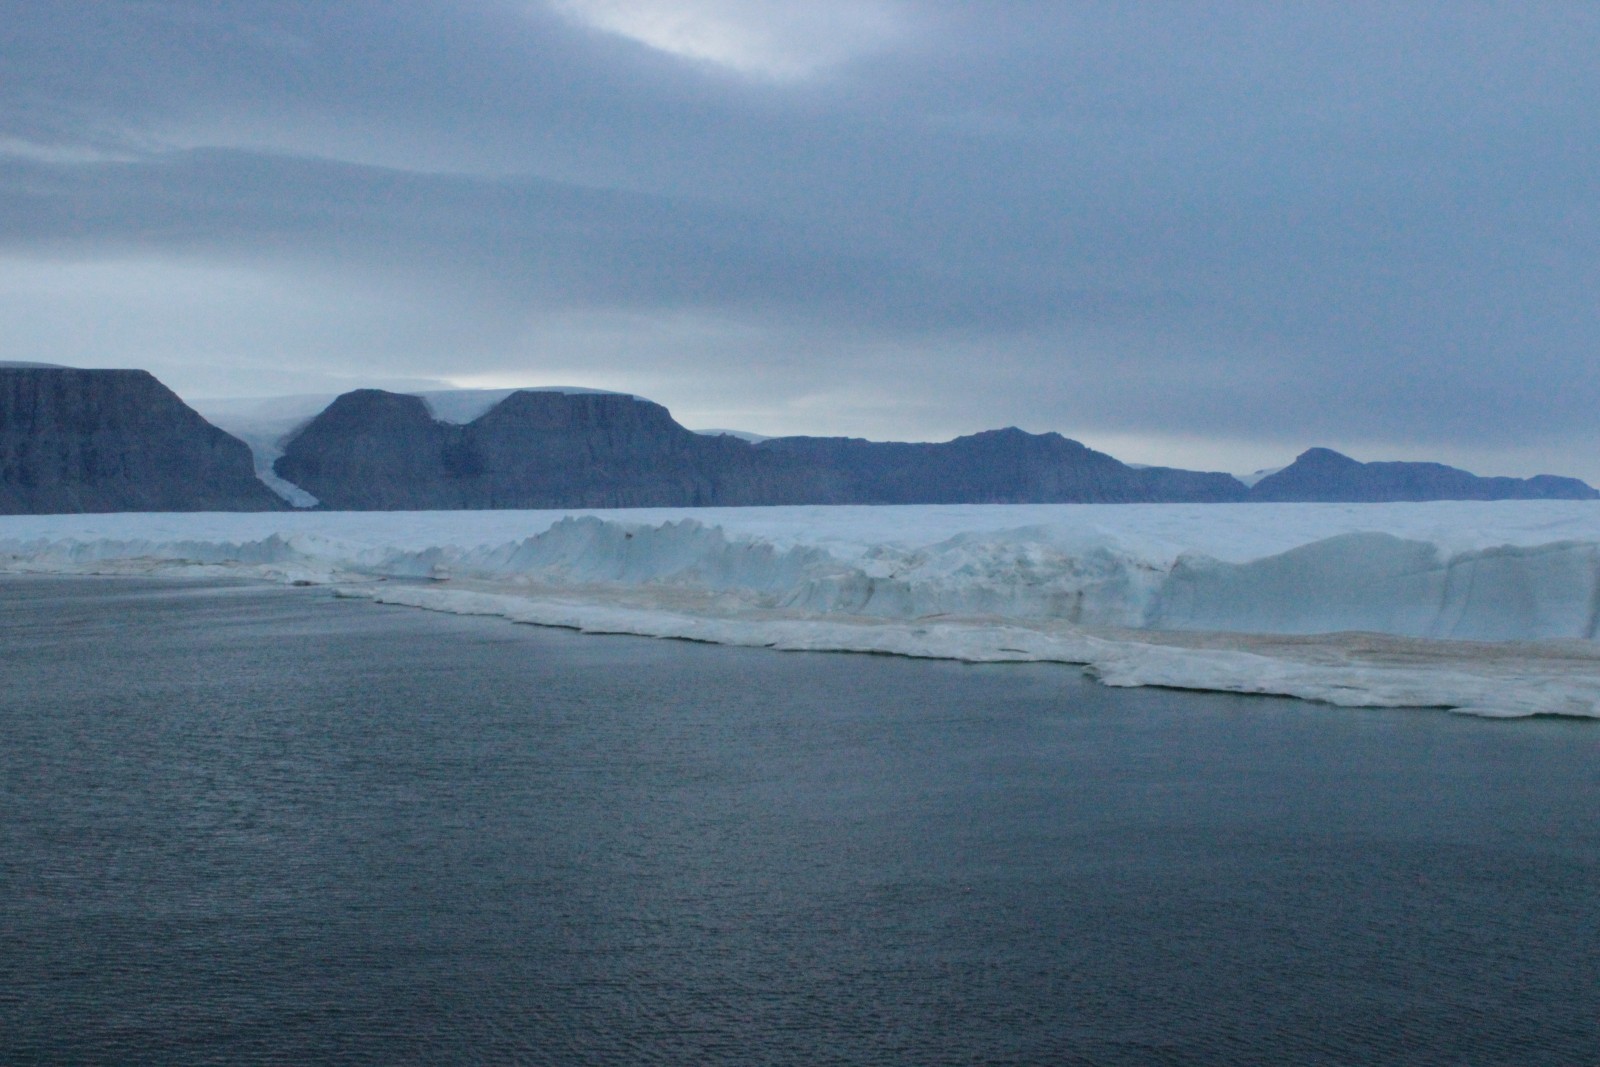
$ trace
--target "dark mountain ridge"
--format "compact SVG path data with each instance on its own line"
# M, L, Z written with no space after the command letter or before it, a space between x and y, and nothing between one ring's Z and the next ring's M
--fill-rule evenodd
M1324 448L1313 449L1250 488L1228 474L1134 467L1056 433L1032 434L1010 426L937 443L874 442L856 438L794 437L748 440L687 430L663 406L628 394L517 390L465 425L437 418L421 397L369 389L342 394L285 440L274 471L336 510L671 507L805 504L1121 503L1281 501L1385 501L1600 498L1596 490L1571 477L1483 478L1437 463L1361 463ZM0 363L0 514L107 511L281 510L286 503L253 475L248 446L210 424L147 373Z
M1301 454L1293 464L1260 480L1250 491L1250 500L1268 502L1413 502L1440 500L1562 499L1600 499L1600 493L1578 479L1544 475L1523 479L1504 477L1481 477L1460 469L1432 462L1360 462L1326 448L1312 448Z
M28 514L135 511L261 511L282 509L288 505L254 476L249 447L210 424L150 374L140 370L86 370L35 364L0 365L0 514Z
M1244 500L1248 490L1231 475L1162 468L1135 468L1056 433L1033 434L1010 427L982 432L941 443L872 442L853 438L786 437L769 439L754 446L758 451L802 459L810 466L835 472L840 492L853 503L904 504L1100 502L1216 502Z
M700 435L681 426L659 404L622 394L515 393L470 423L458 426L434 419L419 398L362 389L339 398L288 442L275 471L335 509L527 508L855 504L1219 501L1245 499L1247 490L1229 475L1156 468L1136 469L1057 434L1033 435L1011 427L941 443L878 443L846 438L778 438L752 443L727 435Z
M340 397L289 440L274 469L282 477L307 490L332 509L383 510L475 508L656 507L809 502L818 495L823 479L794 460L759 456L748 443L728 436L706 437L679 426L662 405L620 394L515 393L466 425L436 421L420 397L360 389Z
M856 438L786 437L749 442L729 435L708 436L685 429L659 404L621 393L514 392L469 424L436 420L420 397L363 389L340 397L287 441L274 470L334 509L377 510L480 508L660 507L813 504L1108 503L1295 501L1412 501L1446 499L1595 499L1600 494L1576 479L1541 476L1532 479L1484 478L1436 463L1360 463L1326 449L1311 449L1290 466L1249 488L1231 475L1160 467L1135 468L1056 433L1032 434L1011 426L938 443L874 442Z

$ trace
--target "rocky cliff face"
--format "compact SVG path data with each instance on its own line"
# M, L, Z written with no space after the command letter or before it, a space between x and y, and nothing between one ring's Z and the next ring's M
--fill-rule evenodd
M421 399L372 389L342 395L287 443L275 471L334 509L387 510L479 508L641 507L797 503L818 498L820 479L802 464L790 458L758 455L746 441L695 434L676 423L662 406L622 394L514 393L469 424L455 425L435 420Z
M0 514L139 511L278 510L287 505L254 476L248 446L208 423L147 372L134 370L87 370L14 364L0 367Z
M474 507L459 457L463 428L435 421L420 397L364 389L339 396L291 440L274 466L275 473L312 493L328 508L344 510L424 510Z
M698 435L677 424L662 406L621 394L514 393L471 423L459 426L434 420L418 398L364 389L339 398L288 443L274 470L333 508L372 509L627 507L794 504L1203 501L1244 499L1246 490L1230 476L1163 469L1135 469L1056 434L1035 435L1012 429L977 434L941 444L878 443L842 438L777 438L754 444L731 437Z
M1250 492L1250 500L1277 502L1408 502L1442 500L1561 499L1598 499L1600 493L1578 479L1542 475L1527 479L1476 476L1466 471L1436 463L1410 462L1359 462L1327 448L1313 448L1301 454L1292 465L1259 481Z

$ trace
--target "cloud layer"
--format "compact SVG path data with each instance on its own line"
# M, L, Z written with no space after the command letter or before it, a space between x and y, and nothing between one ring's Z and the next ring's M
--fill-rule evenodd
M308 392L360 383L579 384L628 389L667 402L685 421L769 431L936 437L1009 423L1060 431L1146 461L1242 466L1284 463L1300 445L1329 444L1371 459L1430 456L1515 475L1545 469L1599 479L1600 339L1600 74L1600 18L1584 5L1084 5L583 0L306 4L265 0L0 5L8 30L0 46L0 303L14 359L147 367L189 395Z

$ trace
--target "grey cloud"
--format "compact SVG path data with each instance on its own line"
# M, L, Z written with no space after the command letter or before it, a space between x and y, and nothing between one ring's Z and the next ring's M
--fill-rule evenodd
M1374 440L1452 447L1583 439L1599 399L1600 195L1599 17L1583 5L1219 5L902 3L911 30L901 43L785 85L683 61L517 2L305 3L217 0L208 3L2 4L0 251L11 258L141 256L350 280L428 341L352 327L337 298L307 307L308 325L349 340L327 359L381 367L371 345L392 341L397 375L464 375L527 366L532 335L549 363L717 395L727 408L797 411L851 379L870 402L852 431L1005 421L1089 432L1211 435L1266 443ZM462 339L448 367L425 364L454 328ZM242 368L264 340L254 332L237 338Z
M592 306L647 309L671 307L855 321L870 329L915 331L1027 324L1071 306L1083 310L1135 303L1122 293L1056 292L1047 300L1030 291L843 248L799 227L710 204L531 178L499 179L412 173L337 162L214 150L167 153L136 162L80 163L0 162L0 250L85 254L93 251L239 258L270 263L333 262L355 272L441 293L464 287L508 308Z

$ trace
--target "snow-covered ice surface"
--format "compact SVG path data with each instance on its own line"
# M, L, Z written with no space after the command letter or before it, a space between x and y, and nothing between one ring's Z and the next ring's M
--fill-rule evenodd
M1053 660L1085 664L1106 683L1285 694L1345 705L1438 706L1489 715L1560 714L1600 718L1600 503L1574 500L1360 505L1014 505L381 513L143 514L0 517L0 570L16 573L222 573L333 584L341 594L424 608L578 628L781 648L869 651L975 660Z

